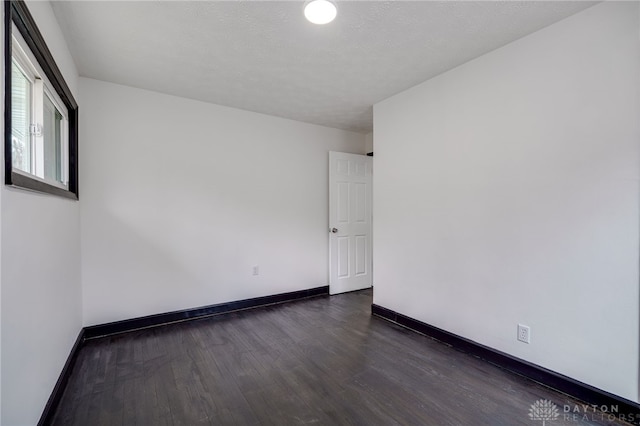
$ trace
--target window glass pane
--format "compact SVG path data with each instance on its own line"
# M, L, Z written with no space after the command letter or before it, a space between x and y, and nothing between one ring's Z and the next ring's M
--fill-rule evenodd
M62 122L63 118L61 114L50 99L48 95L44 95L44 102L43 136L44 140L44 178L57 181L62 183L62 148L61 144L62 140Z
M31 83L26 77L14 61L12 65L11 90L11 119L12 141L12 167L31 173L31 138L30 134L31 112Z

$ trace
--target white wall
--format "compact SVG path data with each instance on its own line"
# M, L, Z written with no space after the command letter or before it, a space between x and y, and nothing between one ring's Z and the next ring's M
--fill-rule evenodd
M80 239L79 202L10 188L3 185L0 190L1 206L1 272L0 276L1 294L1 398L2 416L0 422L3 426L36 424L81 328ZM71 90L77 98L77 72L52 11L49 2L32 1L28 6Z
M639 321L638 261L639 253L639 183L640 51L637 2L600 4L379 103L374 108L375 160L374 191L374 235L375 303L632 400L638 401ZM517 323L531 326L531 345L516 342Z
M307 124L88 79L81 78L82 110L81 117L82 139L80 179L82 183L82 267L84 323L89 325L182 309L328 285L328 150L364 153L364 135ZM252 265L259 265L260 275L252 276Z

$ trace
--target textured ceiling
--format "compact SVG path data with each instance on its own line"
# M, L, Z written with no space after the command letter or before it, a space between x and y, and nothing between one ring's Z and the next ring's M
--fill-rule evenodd
M92 78L326 126L362 132L372 131L372 104L590 6L592 2L560 2L516 1L496 2L418 1L396 2L366 1L338 2L338 18L324 27L308 23L303 16L303 1L238 1L53 1L53 7L81 75Z

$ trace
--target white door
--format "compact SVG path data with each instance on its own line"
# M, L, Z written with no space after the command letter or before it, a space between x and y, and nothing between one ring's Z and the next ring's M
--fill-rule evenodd
M330 295L372 287L372 224L371 220L372 202L372 158L364 155L359 155L336 152L329 152L330 174L329 230L330 234Z

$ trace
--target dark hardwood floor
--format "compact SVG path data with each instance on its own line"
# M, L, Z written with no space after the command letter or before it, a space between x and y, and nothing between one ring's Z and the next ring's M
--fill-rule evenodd
M625 424L612 422L597 412L565 419L562 407L579 403L567 397L433 340L370 315L372 292L368 290L330 297L321 297L217 316L88 341L82 349L53 421L54 425L98 426L103 425L295 425L299 424L350 425L543 425L529 418L529 407L538 400L547 398L558 406L560 416L545 425Z

